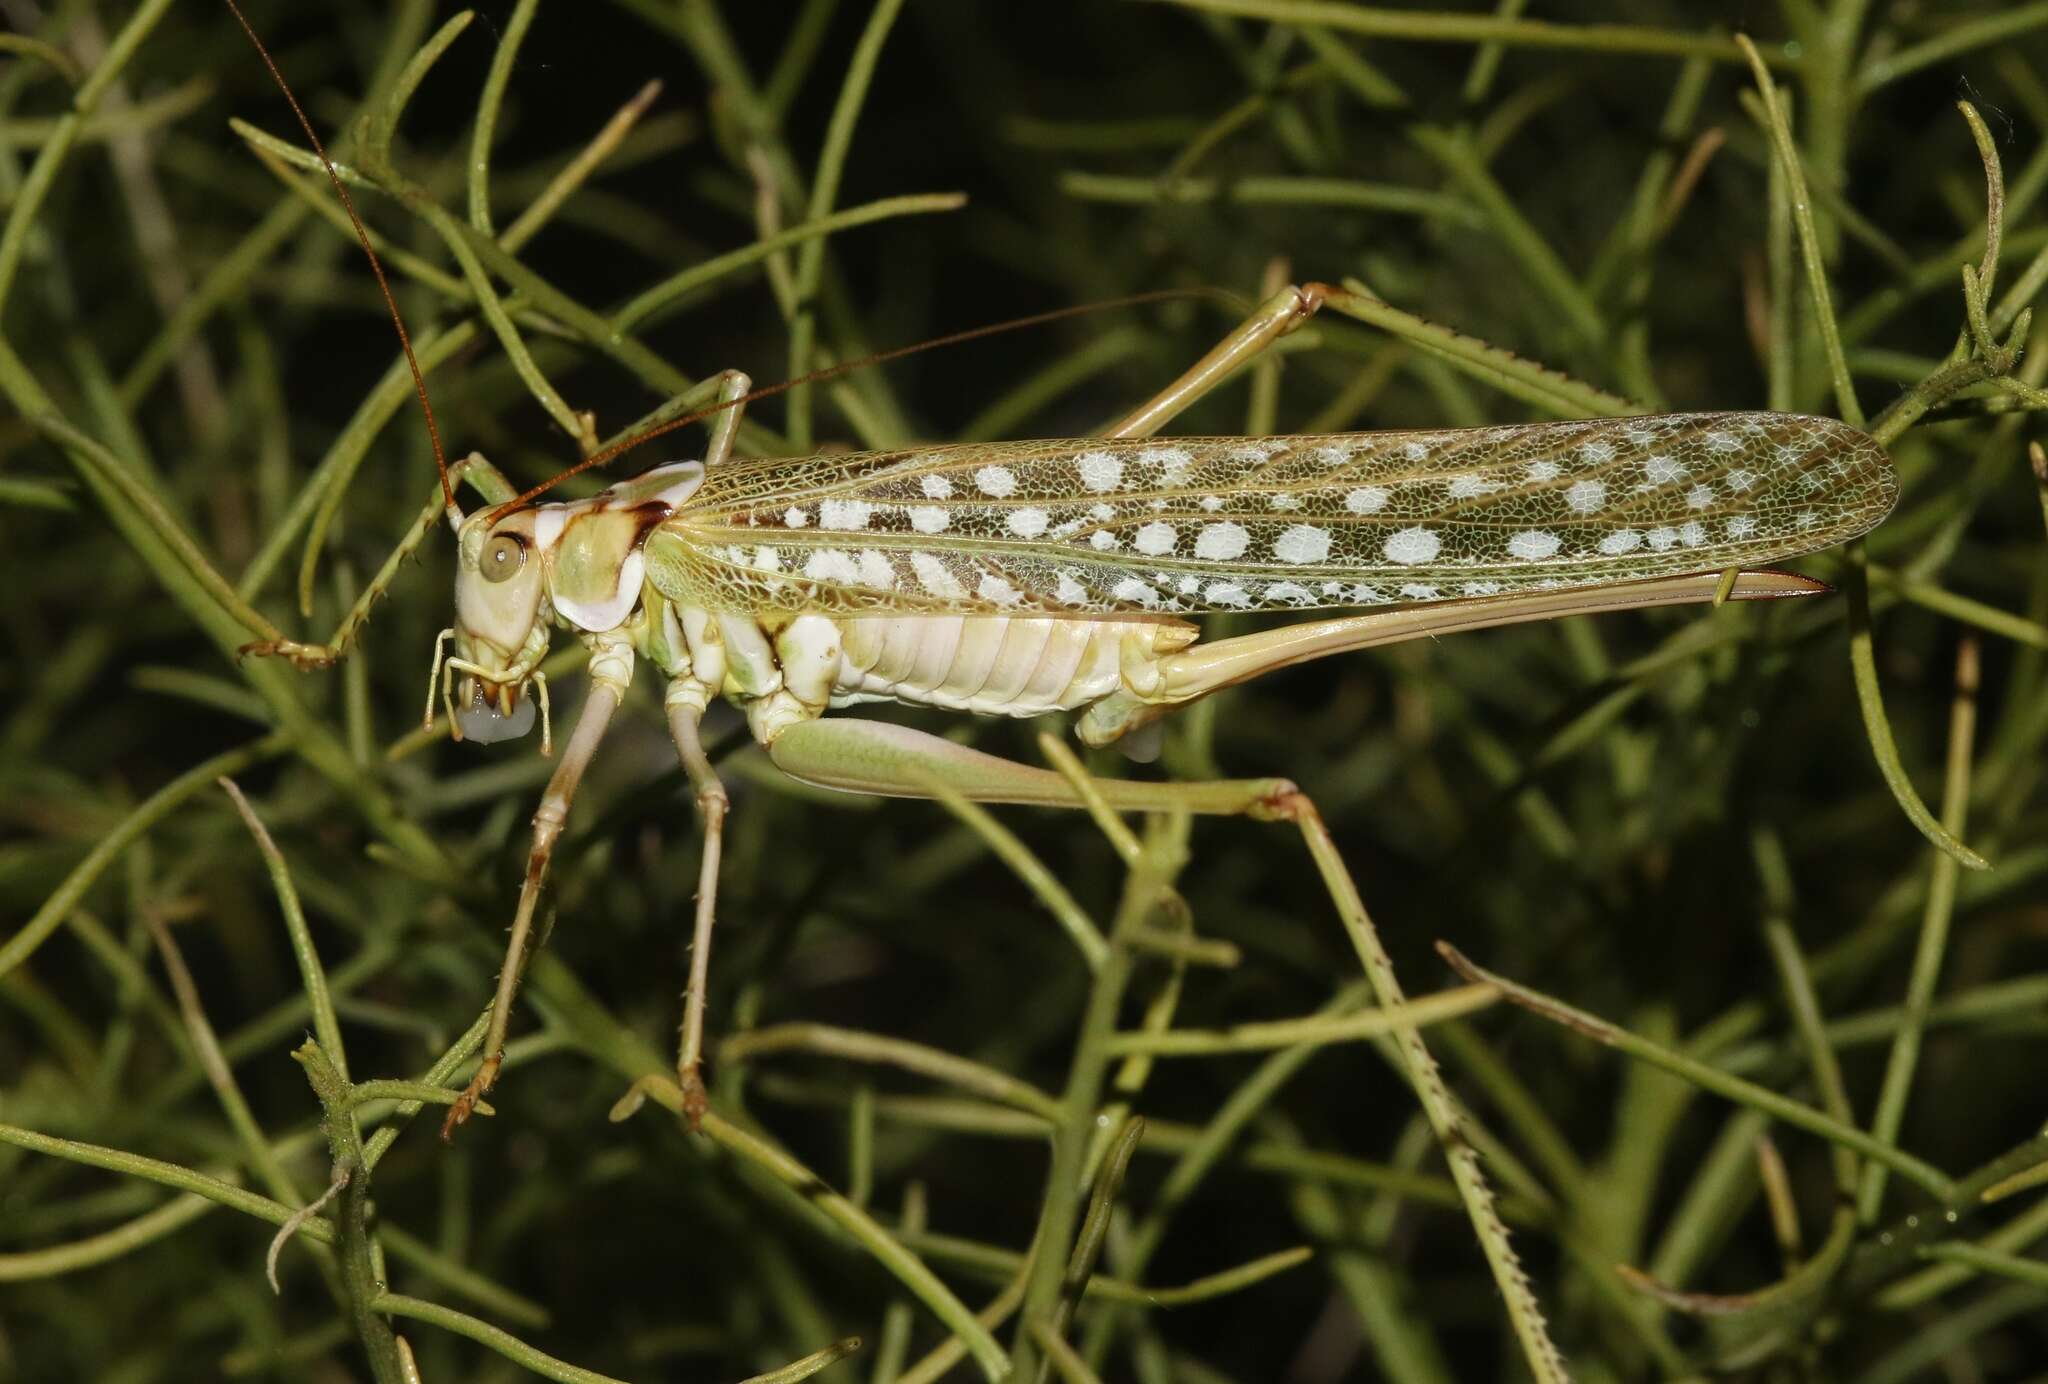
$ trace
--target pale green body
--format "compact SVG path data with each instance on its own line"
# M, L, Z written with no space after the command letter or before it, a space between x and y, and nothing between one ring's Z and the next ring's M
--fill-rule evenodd
M665 467L588 500L541 506L513 516L490 530L528 542L527 570L498 584L471 580L484 526L464 535L464 579L458 581L458 658L494 669L533 664L545 650L547 628L554 621L583 632L608 676L630 680L633 656L646 658L669 680L668 702L701 709L721 697L742 709L758 742L769 746L789 727L845 705L890 701L984 714L1029 717L1087 707L1120 693L1140 698L1163 684L1162 659L1191 645L1197 632L1185 622L1140 617L1079 619L1040 615L931 614L856 616L773 610L722 613L690 604L680 582L663 578L679 569L688 540L667 518L696 488L703 468L694 462ZM464 732L488 740L487 724L471 721Z

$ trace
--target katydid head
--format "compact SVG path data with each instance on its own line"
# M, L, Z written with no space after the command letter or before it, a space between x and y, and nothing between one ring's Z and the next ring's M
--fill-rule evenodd
M451 699L451 722L456 738L490 743L525 735L535 720L534 700L523 695L548 644L548 623L543 614L547 564L536 540L536 527L544 511L528 509L493 522L492 511L480 511L463 522L459 530L456 593L455 654L449 672L462 674L459 696Z
M442 684L456 738L490 742L521 737L533 724L536 709L525 693L532 683L545 709L545 683L537 668L548 647L550 622L555 618L588 633L610 632L630 620L640 605L644 580L643 539L696 490L703 480L703 464L691 461L661 467L584 500L509 511L509 502L465 516L450 514L457 527L456 625L446 634L456 645L447 673L462 675L459 697L450 684Z

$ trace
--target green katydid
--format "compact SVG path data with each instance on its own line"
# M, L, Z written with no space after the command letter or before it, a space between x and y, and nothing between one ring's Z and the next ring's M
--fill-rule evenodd
M495 1080L546 867L580 781L642 659L664 679L667 723L703 818L704 842L679 1070L687 1109L701 1113L703 1005L727 797L700 739L700 721L714 698L734 702L777 767L808 783L872 795L928 796L941 784L976 802L1082 806L1070 780L911 729L824 714L877 699L1011 717L1078 711L1077 734L1090 746L1146 738L1167 711L1282 666L1398 640L1611 609L1815 594L1820 583L1754 567L1843 542L1879 523L1897 496L1890 460L1870 437L1829 419L1770 413L1682 414L1448 430L1154 440L1162 426L1347 290L1314 283L1277 292L1174 383L1097 437L920 448L796 459L732 457L742 407L765 394L734 370L715 381L718 401L585 459L563 477L690 423L710 421L703 458L662 465L586 500L534 504L559 479L522 493L478 454L441 469L439 494L411 542L442 512L458 536L457 619L437 647L427 706L445 705L455 738L496 741L551 726L540 662L557 627L588 646L591 690L542 798L480 1069L443 1128L452 1133ZM1111 806L1313 819L1313 807L1284 779L1208 783L1102 782ZM1351 611L1204 644L1187 617L1217 611L1279 613ZM330 647L278 641L251 648L317 666L340 655L361 625L353 615ZM348 195L303 113L299 118L345 205ZM454 498L461 481L489 503L465 515Z

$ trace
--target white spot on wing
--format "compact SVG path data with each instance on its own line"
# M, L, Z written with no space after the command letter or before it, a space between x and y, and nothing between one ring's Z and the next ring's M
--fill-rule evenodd
M1418 526L1400 530L1388 537L1383 548L1384 555L1390 561L1405 565L1413 565L1428 562L1436 558L1441 548L1440 538L1433 530Z
M930 594L943 598L958 598L964 593L959 582L938 558L927 552L915 551L910 554L911 566L921 586Z
M1194 550L1196 558L1208 561L1227 562L1241 557L1248 547L1249 535L1243 526L1233 522L1219 522L1205 525L1197 536Z
M1055 590L1055 599L1062 603L1072 605L1081 604L1087 600L1088 593L1085 587L1068 572L1064 571L1058 573Z
M820 503L819 527L828 530L857 531L866 528L873 511L873 506L865 501L827 499Z
M922 492L928 499L947 499L953 494L953 487L950 479L942 475L928 474L921 478L920 484Z
M992 573L985 573L981 578L976 591L977 596L998 605L1008 605L1017 603L1020 598L1015 588L1006 580Z
M1204 598L1210 603L1223 606L1241 606L1249 603L1249 598L1243 586L1236 583L1219 581L1210 583L1203 591Z
M936 534L945 530L949 523L949 515L947 510L939 506L910 506L907 511L910 522L914 530L923 534Z
M1015 473L1006 467L991 465L979 468L974 475L975 486L983 493L998 498L1005 497L1013 493L1016 487Z
M852 584L859 582L859 572L854 560L846 551L834 549L822 549L814 552L807 558L803 571L803 576L816 580Z
M896 574L885 554L875 548L861 549L857 555L858 568L862 584L878 590L893 590L897 584Z
M1105 530L1097 530L1091 535L1089 540L1090 546L1099 551L1109 551L1115 549L1118 545L1118 541L1114 535Z
M1156 604L1159 598L1158 592L1138 578L1126 577L1119 581L1110 593L1114 599L1127 602L1134 602L1146 605Z
M1578 513L1585 514L1596 512L1605 502L1607 491L1606 483L1596 480L1582 480L1573 484L1565 493L1565 502L1568 508Z
M1101 493L1115 489L1121 483L1124 467L1122 460L1113 454L1101 451L1082 453L1075 462L1080 481L1084 488L1092 492Z
M1384 487L1369 486L1353 489L1345 495L1344 504L1347 511L1360 514L1369 514L1379 512L1388 503L1389 493Z
M1049 524L1049 516L1045 510L1037 507L1023 507L1011 511L1007 516L1006 525L1011 532L1021 538L1033 539L1043 534Z
M1507 544L1508 552L1514 557L1525 560L1541 560L1554 556L1562 543L1557 535L1549 531L1532 529L1518 532L1510 537Z
M1460 499L1471 498L1489 493L1500 488L1498 483L1479 476L1466 474L1449 477L1448 493L1451 498Z
M1628 553L1640 546L1644 537L1639 531L1625 528L1608 534L1599 541L1597 548L1603 555L1616 556Z
M1714 491L1705 484L1694 485L1685 497L1688 508L1703 509L1712 505L1714 501Z
M1294 525L1283 531L1275 540L1273 549L1276 560L1291 564L1304 564L1320 562L1328 557L1331 541L1329 530L1310 525Z
M1192 453L1181 446L1147 448L1139 452L1137 458L1140 463L1161 466L1160 484L1170 486L1182 484L1193 461ZM1244 460L1263 461L1266 453L1252 446L1248 456L1244 447L1233 454Z
M1525 474L1529 481L1537 483L1546 483L1556 478L1560 473L1560 468L1554 461L1540 460L1531 463L1526 467Z
M1155 557L1164 555L1172 551L1176 542L1176 532L1172 525L1162 522L1153 522L1140 527L1133 536L1133 547L1141 554Z
M1754 516L1745 514L1732 517L1727 521L1726 530L1729 537L1733 539L1741 539L1749 537L1756 530L1756 521Z
M783 516L785 526L792 529L801 529L807 525L809 518L805 511L796 507L790 507Z

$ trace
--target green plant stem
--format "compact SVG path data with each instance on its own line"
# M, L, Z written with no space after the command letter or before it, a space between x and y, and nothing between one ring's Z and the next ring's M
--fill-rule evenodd
M876 0L856 45L828 125L809 194L806 219L815 223L828 215L836 201L848 151L883 47L901 8L902 0ZM791 321L788 374L792 379L809 372L816 325L812 300L817 293L824 264L824 240L807 239L799 250L795 271L795 313ZM787 395L787 430L792 447L798 454L810 451L812 438L809 388L801 385Z
M304 1069L323 1108L323 1123L337 1180L345 1177L334 1214L335 1240L342 1281L357 1338L366 1353L376 1384L407 1384L394 1333L374 1304L383 1287L374 1259L371 1235L370 1167L352 1115L349 1084L314 1040L309 1040L292 1054Z
M1737 35L1735 42L1740 45L1756 79L1765 128L1773 144L1785 180L1788 199L1804 263L1805 275L1814 315L1833 380L1839 416L1853 427L1863 428L1866 420L1852 383L1844 355L1804 169L1778 99L1775 84L1759 51L1746 35Z
M725 1041L720 1050L722 1061L743 1062L779 1052L802 1051L851 1060L891 1065L956 1086L986 1098L1024 1110L1056 1123L1062 1116L1063 1104L1034 1086L986 1066L923 1045L823 1024L790 1023L753 1030Z
M1975 870L1989 869L1989 862L1941 825L1919 796L1901 762L1882 699L1876 665L1864 541L1858 538L1847 545L1848 569L1844 586L1848 604L1851 664L1867 735L1883 778L1903 812L1924 837L1964 867Z
M0 946L0 977L22 964L83 900L84 895L126 848L191 797L221 777L239 772L291 748L291 738L281 732L274 732L244 746L207 760L163 786L106 833L28 920Z
M538 7L538 0L519 0L499 28L499 36L479 98L472 130L467 180L468 214L471 226L484 235L495 235L490 202L490 161L499 115L522 45Z
M1888 1144L1896 1144L1917 1066L1921 1043L1947 948L1949 928L1955 905L1960 866L1953 854L1943 851L1935 855L1911 971L1871 1128L1872 1136ZM1961 837L1969 805L1979 671L1978 647L1974 639L1966 636L1958 646L1941 824L1952 836ZM1865 1169L1857 1195L1858 1215L1865 1225L1875 1224L1882 1206L1886 1180L1884 1166L1874 1163Z
M102 100L170 7L169 0L145 0L134 9L98 63L73 94L69 113L60 118L12 200L4 226L0 226L0 318L4 315L36 218L71 151Z
M1936 1197L1947 1198L1955 1183L1937 1168L1874 1139L1859 1129L1765 1088L1731 1076L1688 1055L1645 1040L1609 1022L1507 980L1476 965L1446 942L1437 947L1454 969L1469 980L1499 985L1508 999L1549 1020L1639 1060L1649 1062L1701 1088L1763 1112L1887 1166Z
M0 1142L43 1154L179 1190L279 1226L292 1221L296 1213L293 1207L237 1186L233 1182L166 1161L103 1146L51 1136L10 1124L0 1124ZM316 1219L299 1223L296 1233L319 1243L333 1243L335 1232L332 1222Z
M1506 47L1560 49L1611 56L1703 57L1726 62L1740 62L1744 54L1727 38L1620 24L1571 24L1468 13L1386 10L1328 0L1164 0L1181 7L1293 25L1313 25L1380 38L1464 44L1498 44ZM1781 66L1791 62L1779 44L1764 50L1768 61Z
M511 1333L454 1309L413 1297L380 1291L368 1303L380 1322L386 1317L402 1317L426 1322L474 1340L541 1377L567 1384L627 1384L615 1377L573 1366L533 1347Z
M1513 1325L1525 1363L1540 1384L1561 1384L1570 1377L1566 1362L1551 1338L1533 1289L1512 1248L1477 1157L1433 1057L1416 1029L1402 1028L1395 1037L1407 1077L1430 1120ZM1306 842L1382 1008L1398 1009L1406 1000L1358 891L1322 820L1308 800L1302 797L1292 807Z
M168 1237L216 1207L218 1203L201 1195L183 1194L110 1230L70 1242L27 1251L0 1253L0 1282L19 1282L43 1279L107 1263Z
M2010 8L1996 9L1982 17L1949 25L1932 38L1870 60L1856 76L1856 84L1861 94L1867 94L1906 75L1949 60L1961 54L2048 25L2048 3L2036 0Z
M276 893L308 1003L314 1033L342 1081L348 1081L348 1070L339 1025L325 971L316 949L287 864L253 807L230 776L222 773L216 780L244 821L262 857Z
M1066 1260L1073 1240L1091 1139L1112 1056L1106 1048L1137 959L1128 941L1167 897L1185 858L1186 817L1155 818L1155 829L1128 864L1120 901L1110 935L1110 951L1103 965L1095 971L1053 1133L1051 1162L1037 1226L1017 1336L1010 1357L1010 1369L1020 1381L1038 1377L1040 1345L1028 1325L1050 1314L1061 1293ZM1089 782L1068 751L1054 762L1075 772L1080 783Z
M1116 1055L1141 1054L1184 1057L1301 1046L1307 1048L1370 1038L1453 1020L1492 1006L1501 996L1484 986L1469 986L1358 1014L1239 1024L1229 1029L1212 1031L1179 1029L1158 1033L1119 1033L1108 1039L1107 1050Z

